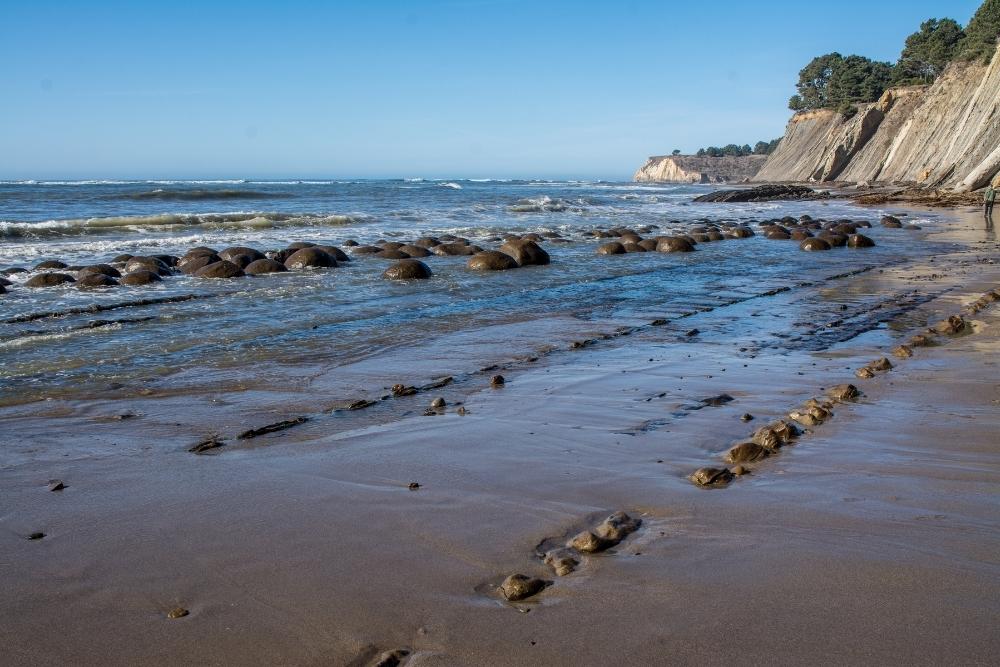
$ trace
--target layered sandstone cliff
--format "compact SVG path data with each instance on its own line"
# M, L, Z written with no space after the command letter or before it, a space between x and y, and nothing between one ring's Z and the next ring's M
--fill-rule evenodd
M953 63L933 85L890 89L875 103L860 106L856 115L848 119L833 111L823 110L798 113L789 121L783 141L752 180L758 181L912 183L931 188L947 188L963 191L975 190L1000 177L1000 53L999 49L990 64L972 63Z
M639 182L706 183L738 182L752 179L766 160L766 156L753 155L745 156L705 157L679 155L677 156L652 156L634 175L633 180Z

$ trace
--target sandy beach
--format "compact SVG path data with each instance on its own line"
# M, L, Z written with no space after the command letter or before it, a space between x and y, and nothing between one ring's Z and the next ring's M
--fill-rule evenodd
M964 209L941 234L955 243L956 251L736 303L605 340L596 321L593 343L507 361L449 386L398 399L406 407L364 424L343 410L289 429L195 455L186 450L210 429L231 433L318 410L344 395L289 395L280 411L247 417L232 404L263 399L229 389L215 400L172 395L25 404L6 409L0 422L5 442L0 529L0 642L10 665L102 664L487 665L722 664L992 664L1000 648L1000 379L1000 302L973 313L962 310L1000 284L996 238L976 213ZM700 488L687 479L700 466L722 466L725 451L771 421L841 383L855 383L862 396L832 406L832 416L722 488ZM538 555L617 511L642 519L638 530L604 553L580 555L576 572L557 577ZM824 339L834 325L807 321L809 301L856 292L899 294L920 291L904 308L880 306L847 335ZM901 360L890 349L946 317L963 312L968 326ZM546 590L521 602L505 601L496 587L513 572L544 579ZM409 379L432 378L447 357L432 350L410 367ZM770 349L753 335L784 326L802 344ZM895 368L858 380L855 370L884 355ZM517 326L480 333L501 340L517 335ZM439 395L448 406L429 417L423 411ZM499 372L507 382L489 386Z

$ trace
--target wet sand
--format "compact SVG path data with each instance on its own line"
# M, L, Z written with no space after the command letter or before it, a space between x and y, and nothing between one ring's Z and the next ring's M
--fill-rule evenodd
M417 395L408 414L339 431L322 420L199 456L185 451L214 408L181 398L124 405L95 401L88 421L53 408L7 414L0 523L0 575L4 582L0 637L10 664L369 664L384 650L407 649L406 665L793 664L991 664L1000 649L1000 441L1000 303L972 316L975 331L923 349L872 380L857 380L852 371L1000 284L995 237L984 236L974 215L957 215L955 235L970 248L950 257L842 279L820 290L884 289L888 295L913 284L935 295L879 327L830 345L740 352L754 343L722 335L728 323L800 317L793 302L742 303L686 319L656 338L637 336L624 345L608 342L503 369L507 385L490 389L488 372L455 389ZM723 489L700 489L686 479L697 466L719 465L727 448L822 390L852 381L865 393L857 402L834 406L834 417ZM547 538L567 536L617 510L642 518L642 528L606 553L584 557L576 573L556 578L534 551ZM493 588L515 571L554 582L524 603L506 603ZM437 394L462 403L469 413L422 416L422 409ZM223 424L226 429L248 428L289 416L268 413L252 424ZM138 417L117 422L99 419L134 407ZM735 400L707 408L702 400L724 393ZM50 478L66 482L62 491L46 490ZM678 344L687 327L705 332ZM178 606L191 612L181 619L166 618Z

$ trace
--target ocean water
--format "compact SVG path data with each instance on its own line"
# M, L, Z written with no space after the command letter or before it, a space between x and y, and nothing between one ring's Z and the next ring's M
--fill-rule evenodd
M403 357L419 367L421 350L448 361L448 370L477 368L480 363L568 342L592 332L677 316L851 271L869 270L925 255L941 248L928 232L942 223L934 214L910 214L922 231L886 230L877 225L883 211L841 201L713 204L691 202L710 186L558 181L412 179L368 181L76 181L0 182L0 268L30 267L53 258L74 266L106 262L121 254L181 254L194 246L250 246L266 252L299 240L339 245L350 238L363 244L445 234L462 236L484 247L497 247L503 233L556 233L563 241L543 243L553 259L551 265L480 274L465 269L466 257L426 257L435 275L428 281L390 282L379 277L390 261L359 256L337 268L225 280L172 276L155 286L83 290L70 286L30 290L21 284L30 274L10 275L14 283L0 299L0 404L17 404L49 398L86 398L148 383L206 388L221 380L253 380L289 367L329 375L364 361L377 376L383 359L387 378ZM699 244L695 253L639 253L598 257L590 230L655 225L655 235L681 231L703 221L747 223L759 231L759 221L807 213L816 219L870 220L877 248L805 253L794 243L754 238ZM802 303L833 311L874 295L824 295L818 291ZM816 313L789 311L788 318L817 317Z

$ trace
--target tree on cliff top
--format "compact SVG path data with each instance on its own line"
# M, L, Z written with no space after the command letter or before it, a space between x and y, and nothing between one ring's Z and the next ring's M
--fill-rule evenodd
M930 19L922 23L919 31L912 34L906 39L905 46L896 65L893 78L894 83L907 85L912 84L931 83L939 76L950 61L954 59L958 51L960 42L965 35L960 25L951 18Z
M801 72L797 86L798 94L790 98L789 107L796 111L819 109L835 109L847 114L855 103L874 102L891 83L893 68L891 64L872 60L863 56L853 55L845 57L835 52L814 58Z
M964 37L958 45L958 56L964 60L979 60L988 63L996 50L998 37L1000 39L1000 0L985 0L966 27Z

